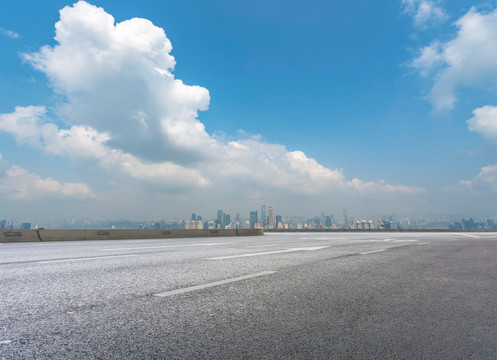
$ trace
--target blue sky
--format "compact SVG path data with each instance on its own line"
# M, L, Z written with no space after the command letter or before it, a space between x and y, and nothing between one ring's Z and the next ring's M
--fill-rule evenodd
M346 206L352 216L391 214L418 215L494 216L497 187L497 88L497 8L495 3L467 1L405 0L386 2L349 1L345 2L311 1L303 2L251 1L187 1L99 1L75 3L71 1L22 1L3 3L0 15L0 155L0 218L28 218L33 220L66 216L121 217L136 219L186 217L189 213L214 214L217 208L244 213L266 202L283 215L339 214Z

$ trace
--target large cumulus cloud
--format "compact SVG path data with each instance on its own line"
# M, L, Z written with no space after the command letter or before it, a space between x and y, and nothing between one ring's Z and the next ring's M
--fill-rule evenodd
M209 92L203 87L185 84L174 76L175 59L171 54L172 46L164 31L147 20L135 18L118 23L105 10L83 1L60 10L60 20L56 24L56 46L44 46L39 51L23 55L24 59L46 75L54 91L62 99L49 114L45 106L17 107L13 113L0 115L0 129L13 135L19 143L28 144L48 154L69 158L76 164L86 161L96 164L109 176L116 175L132 178L165 193L201 189L212 187L225 189L227 196L240 191L240 183L253 192L278 191L306 194L340 193L363 194L385 193L416 194L425 191L421 188L388 184L383 181L365 182L356 178L348 180L341 170L326 168L300 151L290 151L283 145L266 143L257 136L227 141L212 136L206 132L204 124L198 120L199 111L207 110L210 102Z

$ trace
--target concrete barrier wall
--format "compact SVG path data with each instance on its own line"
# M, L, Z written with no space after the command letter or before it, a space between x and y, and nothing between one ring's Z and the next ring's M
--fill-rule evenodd
M0 242L14 242L37 241L63 241L86 240L108 240L131 239L179 238L211 237L230 236L258 236L263 235L262 229L256 229L252 230L246 229L234 230L236 229L214 230L166 230L130 229L111 229L107 230L22 230L0 231Z
M0 242L4 243L11 242L26 242L41 241L38 232L35 230L0 230Z

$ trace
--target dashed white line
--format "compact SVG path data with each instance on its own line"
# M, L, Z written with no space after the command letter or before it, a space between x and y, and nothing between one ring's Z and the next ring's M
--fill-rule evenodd
M100 251L111 251L132 250L152 249L167 248L185 247L206 246L213 246L231 244L229 243L203 243L199 244L189 244L167 245L156 246L138 247L116 248L112 248L100 249Z
M336 240L343 240L347 238L339 237L302 237L299 239L306 240L319 240L323 241Z
M379 250L374 250L366 252L359 253L360 255L364 255L378 252L386 251L388 249L377 249Z
M68 262L81 261L92 260L103 259L114 258L125 257L138 256L138 254L130 254L128 255L122 255L102 256L97 257L77 258L66 259L52 260L38 261L35 263L42 264L49 263Z
M246 248L253 248L262 247L266 247L279 246L284 244L279 243L277 244L272 244L256 245L246 246Z
M262 272L238 277L219 281L214 282L200 285L193 286L185 288L174 290L156 294L153 296L162 297L166 297L175 295L194 291L203 289L222 285L226 284L240 281L244 280L263 276L273 274L276 272L274 271L266 271Z
M453 235L465 236L470 237L476 238L480 238L480 236L468 234L460 233L453 233Z
M425 242L416 244L417 245L420 246L418 245L423 245L430 244L430 242Z
M274 251L257 253L253 253L234 255L218 257L208 258L206 259L210 260L220 260L237 258L248 257L267 255L274 254L285 253L301 251L314 251L330 247L328 246L323 246L321 247L317 247L299 248L295 248L283 250Z
M0 341L0 345L4 345L9 344L13 341L9 340L2 340L4 341Z

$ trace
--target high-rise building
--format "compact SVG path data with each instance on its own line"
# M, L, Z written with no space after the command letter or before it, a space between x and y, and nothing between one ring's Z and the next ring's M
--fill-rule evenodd
M0 223L0 229L5 229L6 227L6 225L7 221L5 220L1 220Z
M20 229L23 230L30 230L31 228L31 223L29 222L24 222L23 224L22 222Z
M222 228L222 219L223 213L221 209L218 209L217 212L217 216L215 222L215 228Z
M195 221L196 219L197 221L197 215L194 213L192 213L191 218L191 220Z
M250 229L254 229L256 224L258 221L258 216L257 211L250 211Z
M267 205L263 205L265 204L261 205L261 218L260 220L262 224L262 227L265 228L267 224L266 206Z
M275 225L273 212L273 208L270 206L268 209L268 225L269 229L275 229Z
M196 229L196 221L192 220L185 220L184 223L184 229L188 230L191 229Z
M350 225L349 220L348 214L347 213L347 209L343 209L344 225L344 226L348 227Z
M276 226L278 229L282 229L283 227L282 217L281 215L277 215L276 218Z

